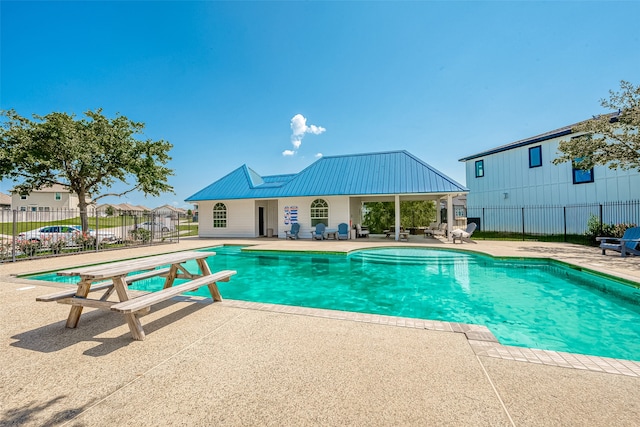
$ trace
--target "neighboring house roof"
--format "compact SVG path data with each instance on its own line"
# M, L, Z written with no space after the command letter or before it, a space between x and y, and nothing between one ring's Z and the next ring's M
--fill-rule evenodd
M184 213L188 212L184 209L167 204L160 206L153 209L154 213L156 211L167 211L165 210L171 211L177 213Z
M148 211L149 209L143 206L127 204L128 203L114 204L104 203L106 204L99 205L97 208L98 211L104 210L109 206L117 210L124 211Z
M141 210L141 208L137 206L126 203L122 203L117 205L116 205L119 210L124 211L137 211Z
M107 203L103 204L101 204L97 206L96 207L97 210L104 210L108 208L109 207L111 207L115 209L118 209L118 205Z
M478 158L521 147L535 144L559 137L568 135L573 133L573 127L592 119L588 119L583 121L566 126L541 134L504 145L459 159L459 161L464 162ZM610 121L616 121L620 113L621 112L606 114L610 117Z
M3 193L0 193L0 206L11 206L12 202L11 196L7 195Z
M264 198L296 197L303 196L425 194L468 192L468 189L406 151L387 152L323 157L312 164L298 174L276 175L262 177L250 168L244 165L186 199L188 201Z

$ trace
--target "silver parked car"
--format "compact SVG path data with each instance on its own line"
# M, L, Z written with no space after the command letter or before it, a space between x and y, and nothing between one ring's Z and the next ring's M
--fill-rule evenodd
M173 227L169 224L165 224L157 222L145 222L138 224L136 228L139 229L144 229L155 232L167 232L172 231Z

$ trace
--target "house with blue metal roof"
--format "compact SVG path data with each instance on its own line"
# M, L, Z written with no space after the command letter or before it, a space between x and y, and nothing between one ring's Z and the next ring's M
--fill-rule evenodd
M362 203L371 202L391 201L396 203L396 231L400 228L400 200L431 200L447 202L450 228L453 223L453 198L467 193L468 189L405 150L386 152L322 157L297 174L262 176L248 166L243 165L189 197L185 201L198 205L200 237L256 237L274 234L283 239L293 223L299 223L302 236L309 235L318 223L322 222L330 228L336 228L341 223L354 224L362 223Z

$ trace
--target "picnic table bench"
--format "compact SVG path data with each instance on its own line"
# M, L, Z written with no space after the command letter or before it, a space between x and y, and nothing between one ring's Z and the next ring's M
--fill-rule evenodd
M145 334L137 315L148 312L152 305L162 302L182 293L195 290L206 285L214 301L223 301L217 286L217 282L229 281L230 277L237 273L233 269L212 273L205 259L216 254L212 252L187 251L92 266L59 271L57 275L80 276L77 288L61 291L36 298L37 301L52 301L72 305L66 324L68 328L76 328L84 306L124 313L134 340L144 340ZM128 286L137 281L158 276L165 276L163 290L139 295L128 290ZM183 264L194 259L200 271L199 275L189 272ZM102 290L106 291L99 299L88 298L89 294ZM114 289L120 301L107 301ZM187 279L187 282L174 286L175 279ZM128 274L143 271L132 275Z

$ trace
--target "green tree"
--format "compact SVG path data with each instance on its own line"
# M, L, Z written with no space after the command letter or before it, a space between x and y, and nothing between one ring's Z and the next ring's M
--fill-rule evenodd
M400 225L405 228L422 226L426 226L435 220L436 212L434 201L400 201ZM367 211L364 218L364 222L373 233L379 233L395 224L395 202L370 202L365 204Z
M17 183L14 190L22 194L27 194L34 190L54 184L63 185L79 197L79 207L83 231L88 232L87 199L91 198L94 202L105 196L121 196L133 191L140 191L147 195L157 196L165 192L174 192L167 180L174 172L165 166L171 158L168 154L173 145L163 140L139 140L135 136L143 133L144 124L130 120L126 117L118 114L112 119L105 117L100 109L84 112L86 118L78 119L66 113L53 112L44 116L33 115L34 121L21 116L13 110L1 110L2 123L0 129L0 179L10 178ZM131 187L120 193L105 193L118 181Z
M436 215L435 203L432 201L404 201L400 203L401 224L404 228L426 226L435 221Z
M379 233L393 225L395 220L394 202L371 202L365 204L366 210L364 218L364 222L372 233Z
M610 168L635 169L640 170L640 86L636 86L626 81L620 81L621 92L610 91L610 96L608 100L602 98L601 104L605 109L617 111L616 113L602 115L575 125L572 129L573 133L583 133L576 137L560 142L559 150L563 153L552 162L558 164L569 161L576 161L576 166L586 170L596 165L606 165Z
M113 216L114 216L115 212L115 208L114 210L113 206L107 206L106 210L105 211L106 215L110 217Z

